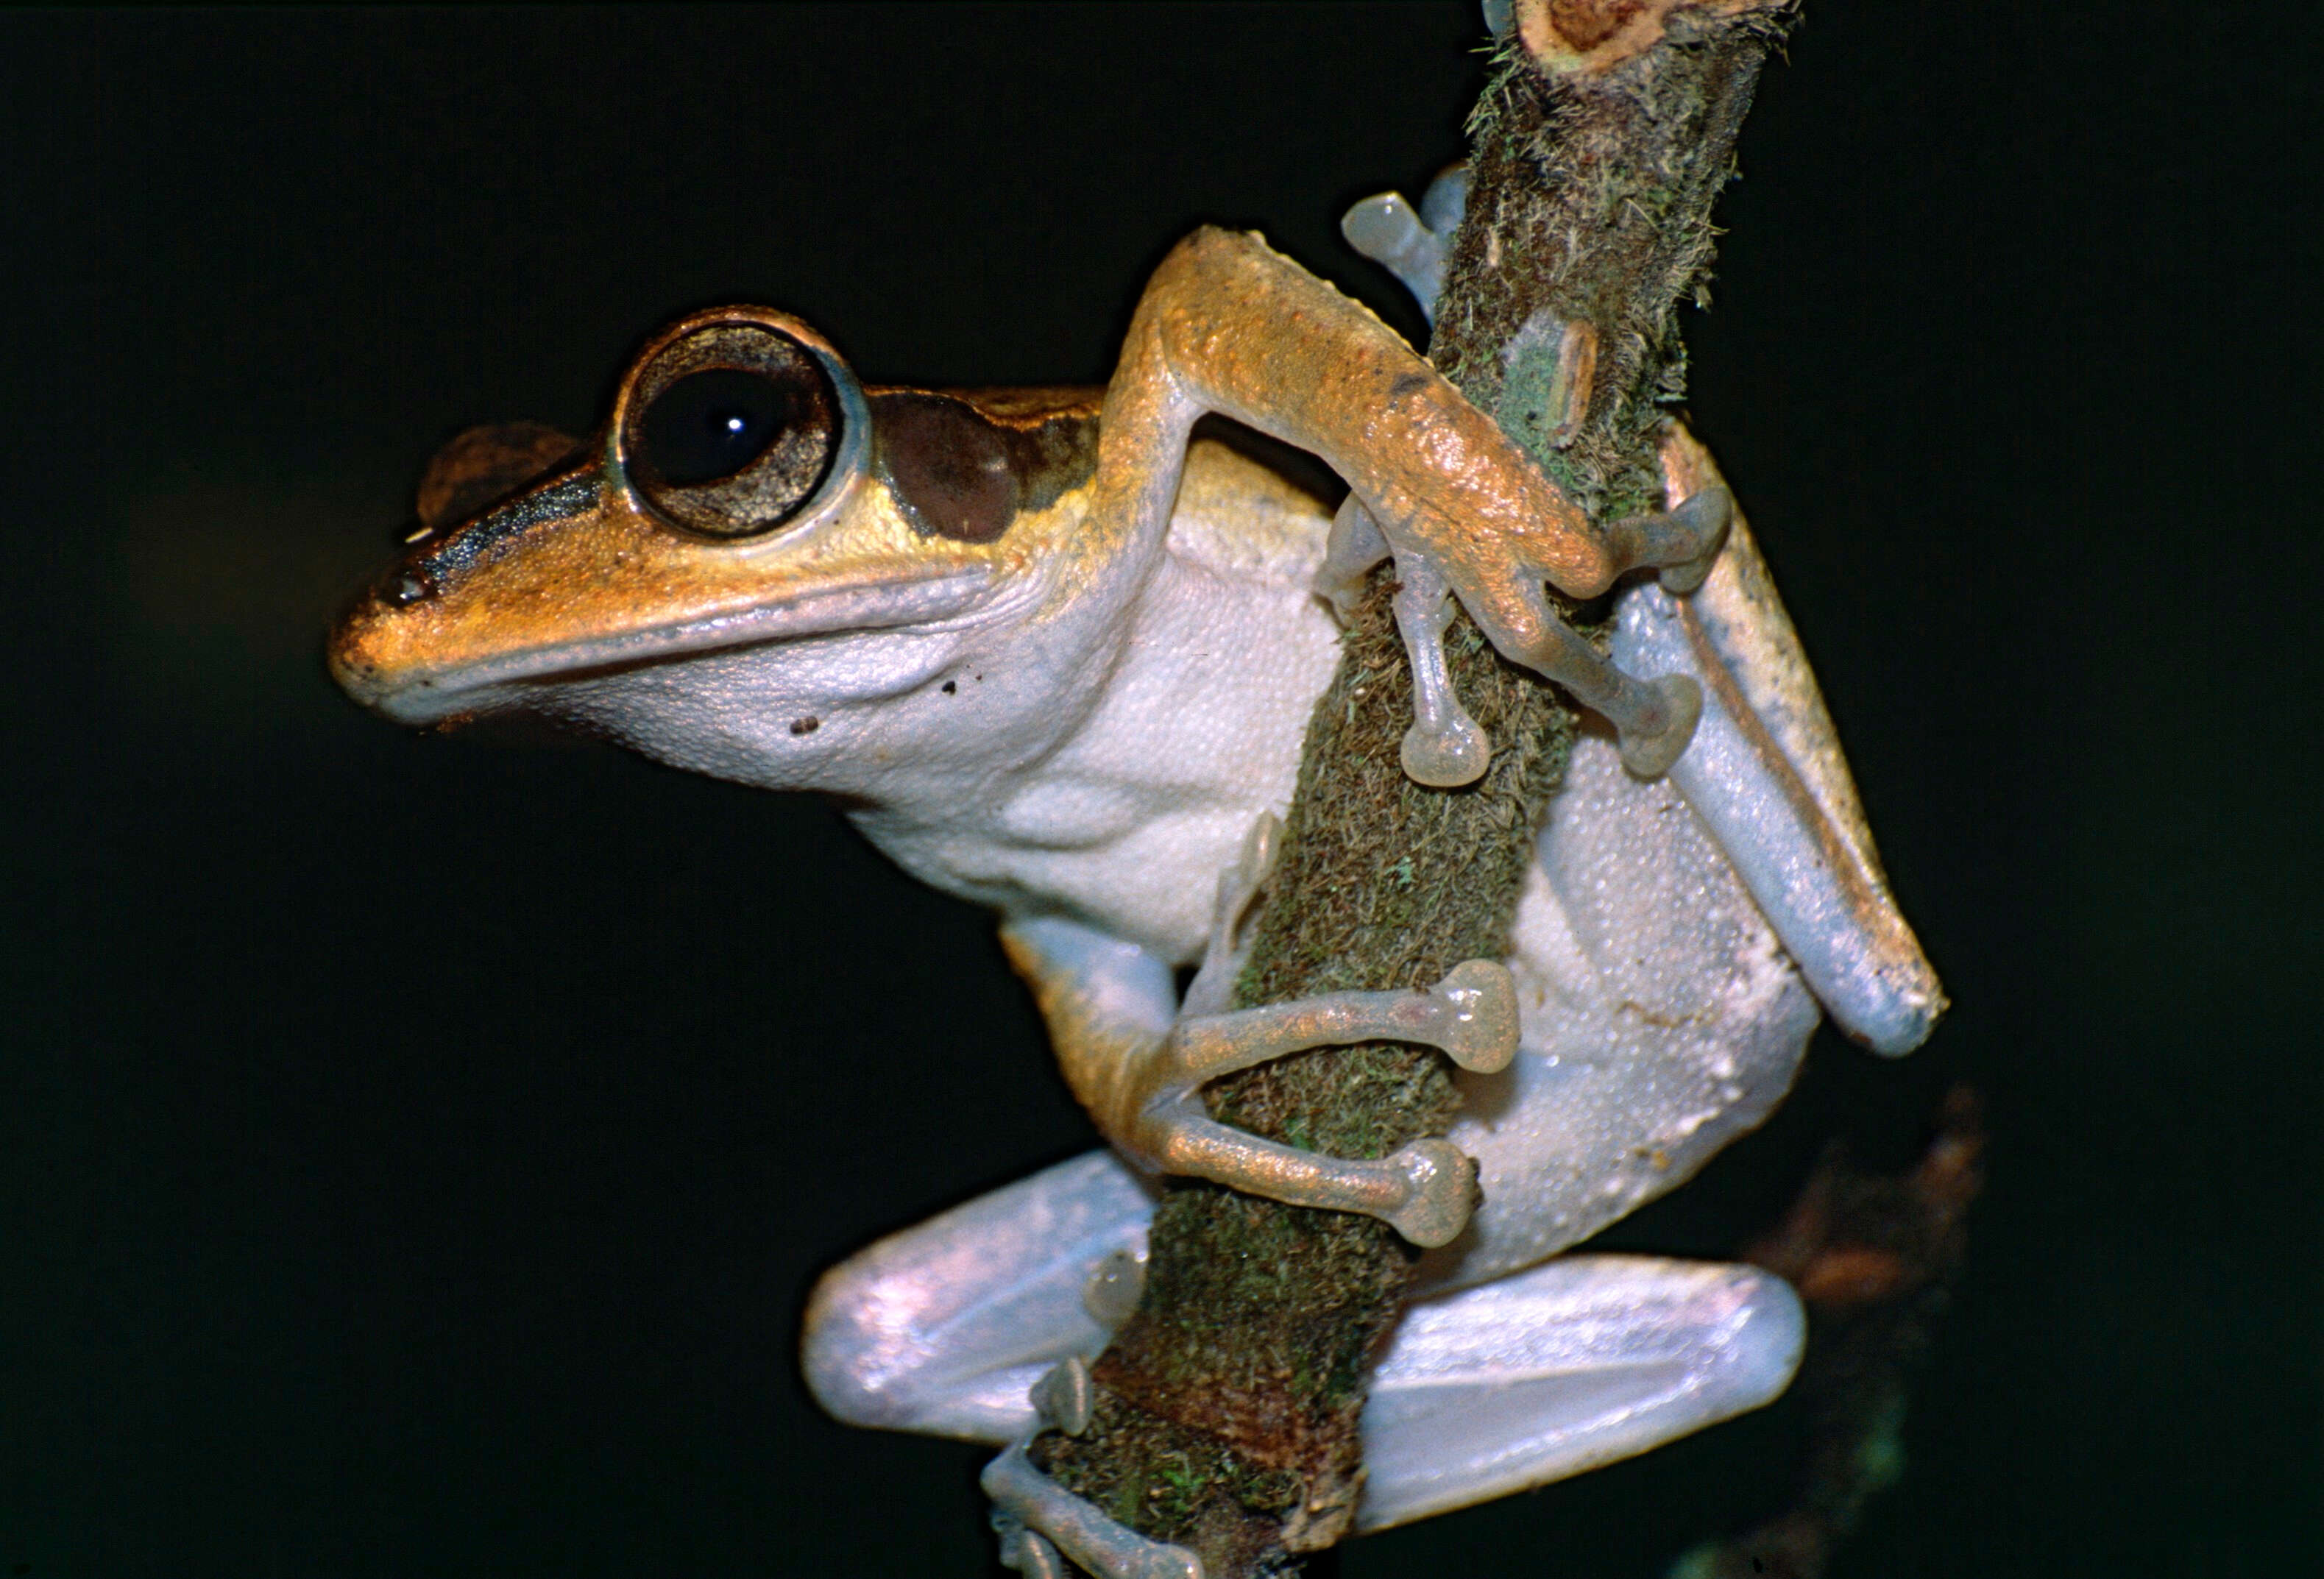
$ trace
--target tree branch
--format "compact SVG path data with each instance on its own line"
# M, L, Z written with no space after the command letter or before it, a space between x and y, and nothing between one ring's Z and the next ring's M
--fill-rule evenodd
M1655 445L1665 409L1684 387L1675 304L1700 294L1712 249L1709 216L1764 57L1795 13L1792 0L1529 0L1471 123L1474 150L1468 214L1453 247L1432 359L1600 520L1661 507ZM1347 1533L1362 1484L1357 1426L1368 1374L1413 1282L1414 1254L1389 1227L1368 1217L1305 1210L1191 1182L1173 1189L1155 1218L1144 1299L1094 1366L1098 1399L1089 1429L1076 1438L1047 1432L1032 1448L1037 1464L1135 1529L1198 1551L1212 1579L1281 1573ZM1466 957L1503 957L1536 830L1566 762L1575 715L1557 693L1499 658L1463 618L1445 640L1456 688L1497 748L1486 778L1460 791L1426 790L1405 777L1397 754L1412 697L1382 572L1348 634L1339 671L1314 714L1277 873L1259 918L1237 1006L1282 1001L1338 987L1422 987ZM1401 1043L1303 1053L1214 1083L1206 1094L1214 1115L1248 1130L1330 1154L1374 1158L1449 1126L1460 1101L1442 1055Z

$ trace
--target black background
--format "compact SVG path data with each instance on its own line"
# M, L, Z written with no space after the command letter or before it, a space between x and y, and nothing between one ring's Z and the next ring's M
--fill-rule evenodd
M1452 159L1480 70L1471 6L10 15L0 26L5 188L8 1051L0 1065L0 1574L980 1573L990 1561L969 1447L841 1429L811 1408L791 1355L813 1276L877 1234L1091 1143L980 914L913 887L819 806L680 776L596 747L404 734L345 703L321 673L319 638L337 602L388 555L425 454L465 422L528 416L586 428L635 339L682 309L740 297L803 312L875 380L1101 381L1144 271L1194 222L1246 224L1416 329L1392 284L1336 241L1341 208ZM2316 169L2302 137L2318 25L2296 7L2202 20L2175 5L1815 5L1748 127L1712 313L1690 315L1694 418L1752 511L1843 729L1895 880L1959 1005L1933 1043L1897 1066L1821 1038L1793 1106L1618 1242L1715 1254L1781 1207L1827 1134L1895 1161L1950 1081L1987 1094L1994 1151L1960 1299L1914 1395L1904 1483L1872 1506L1843 1574L2287 1574L2321 1550L2319 1431L2315 874ZM1340 1573L1649 1575L1692 1540L1772 1510L1798 1424L1780 1407L1639 1462L1348 1547Z

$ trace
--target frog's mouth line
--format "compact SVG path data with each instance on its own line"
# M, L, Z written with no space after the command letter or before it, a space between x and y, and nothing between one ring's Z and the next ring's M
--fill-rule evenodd
M650 665L685 655L833 635L934 625L973 611L995 579L990 567L973 566L936 577L870 581L823 590L776 603L706 617L656 629L625 632L516 650L451 668L408 671L394 677L345 669L334 656L333 667L344 687L374 710L406 723L432 723L462 714L490 711L516 702L515 695L493 695L508 687Z

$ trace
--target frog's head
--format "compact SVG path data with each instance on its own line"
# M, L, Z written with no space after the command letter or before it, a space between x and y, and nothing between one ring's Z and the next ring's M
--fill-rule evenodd
M425 724L519 708L576 720L682 765L760 782L814 782L767 760L802 753L804 739L850 711L859 722L921 691L957 695L963 669L1027 646L1025 627L1049 625L1082 575L1063 574L1095 463L1097 404L1093 391L958 395L864 388L823 336L786 315L753 307L697 313L653 337L626 371L600 435L578 445L532 425L471 431L440 454L420 491L422 525L403 558L343 617L328 647L332 674L356 700L400 721ZM858 741L891 754L898 743L857 730Z

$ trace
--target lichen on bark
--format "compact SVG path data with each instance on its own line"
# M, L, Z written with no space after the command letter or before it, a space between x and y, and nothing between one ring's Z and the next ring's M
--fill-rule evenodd
M1661 506L1655 439L1685 378L1674 308L1701 294L1712 248L1709 206L1732 170L1733 146L1762 60L1794 14L1794 0L1528 0L1475 113L1469 211L1453 245L1431 359L1600 522ZM1084 1435L1043 1434L1032 1447L1037 1464L1135 1529L1196 1550L1211 1579L1283 1573L1348 1532L1362 1485L1357 1424L1368 1375L1412 1285L1414 1254L1389 1227L1365 1216L1304 1210L1194 1182L1173 1189L1156 1216L1143 1300L1094 1367L1098 1407ZM1461 791L1423 789L1401 773L1397 746L1411 712L1411 684L1387 603L1391 574L1383 569L1347 634L1339 671L1314 716L1277 870L1255 922L1238 1007L1339 988L1425 986L1464 958L1502 956L1542 813L1562 775L1578 720L1559 693L1495 655L1464 617L1446 637L1455 689L1496 746L1486 778ZM1452 1124L1459 1097L1442 1055L1402 1043L1306 1052L1215 1082L1204 1093L1214 1115L1252 1132L1330 1154L1375 1158ZM1587 630L1597 610L1563 606ZM1560 378L1561 359L1589 375Z

